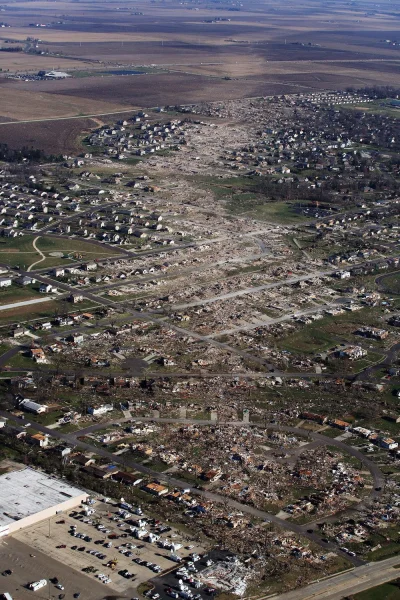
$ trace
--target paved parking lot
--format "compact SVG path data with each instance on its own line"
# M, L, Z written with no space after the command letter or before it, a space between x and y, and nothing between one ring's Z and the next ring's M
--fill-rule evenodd
M157 600L170 600L175 597L181 590L179 583L179 579L183 580L184 585L186 585L189 593L193 595L186 600L212 600L214 595L213 588L210 588L205 584L195 588L195 582L197 578L197 573L190 570L186 565L187 571L187 575L179 575L180 571L171 572L163 574L151 581L154 585L154 589L149 595L150 599L156 597ZM206 554L199 560L194 562L194 567L199 574L207 567L208 563L207 561L210 560L214 563L229 556L229 552L217 550L213 550Z
M65 563L59 562L51 556L53 552L43 553L12 537L0 540L0 573L8 569L13 571L11 576L0 576L0 593L9 592L14 599L21 600L57 600L60 594L65 594L65 600L73 600L73 593L81 592L80 600L100 600L105 597L107 590L105 586L99 582L92 580L85 575L73 569ZM25 587L28 583L42 579L48 580L56 576L66 589L62 592L50 583L43 588L35 592L29 590Z
M161 548L156 544L134 538L129 531L129 525L117 515L119 508L111 504L98 502L94 505L95 513L78 519L71 516L72 511L34 525L15 534L14 538L27 544L33 549L52 556L56 561L80 572L82 577L95 582L104 588L104 594L115 592L131 597L137 597L137 585L156 576L156 572L144 564L138 564L135 559L152 563L159 566L163 573L177 566L169 557L172 553L167 549ZM160 534L160 539L183 545L177 552L182 557L188 556L191 552L202 552L202 548L187 541L180 532L171 530ZM158 523L149 523L144 526L149 532L156 533L162 524ZM111 578L111 582L107 585L99 582L97 577L101 572ZM71 535L72 526L76 527L76 533L90 537L90 541ZM106 566L109 560L117 560L115 571ZM119 573L125 569L134 576L128 579ZM90 567L97 572L85 573L81 569ZM89 552L99 551L104 557L95 556ZM107 530L102 532L96 528L102 524ZM130 515L135 520L146 516ZM110 535L117 535L119 539L110 539ZM107 548L104 544L112 543L112 548ZM131 553L127 556L122 554L121 550ZM128 543L133 547L127 548Z

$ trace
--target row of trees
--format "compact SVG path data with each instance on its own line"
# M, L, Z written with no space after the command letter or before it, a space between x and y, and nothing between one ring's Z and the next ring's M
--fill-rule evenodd
M24 160L28 160L32 162L59 162L63 160L62 155L47 155L42 149L29 148L25 146L19 149L10 148L7 143L0 143L0 160L12 163L18 163Z

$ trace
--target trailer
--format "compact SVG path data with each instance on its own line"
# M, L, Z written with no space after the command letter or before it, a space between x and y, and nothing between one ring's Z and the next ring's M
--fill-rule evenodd
M45 579L43 579L38 581L30 583L28 586L30 590L35 591L36 591L46 586L47 584L47 580Z

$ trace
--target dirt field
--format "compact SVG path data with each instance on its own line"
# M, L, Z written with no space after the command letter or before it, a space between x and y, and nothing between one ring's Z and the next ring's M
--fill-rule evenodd
M63 70L74 68L91 68L92 64L88 61L84 62L72 59L65 58L34 55L28 55L22 52L15 53L11 52L0 52L0 69L3 71L9 71L13 72L24 71L22 72L44 70L49 71L54 69Z
M31 120L41 118L46 118L70 116L82 114L91 114L111 112L126 107L117 101L113 102L111 97L109 102L82 97L78 98L74 95L70 96L66 94L61 95L56 98L51 94L41 93L37 87L31 85L37 82L25 82L9 81L1 86L1 114L7 117L21 121L27 119ZM47 82L47 84L57 84L57 82ZM24 90L22 86L26 86Z
M200 0L195 7L180 4L175 0L161 4L142 0L133 7L102 1L53 4L36 0L7 5L1 17L11 26L0 30L0 44L4 46L7 40L21 43L29 37L35 39L36 49L46 55L0 53L0 68L16 71L55 67L80 71L79 76L63 81L15 81L0 79L2 100L0 111L4 121L88 115L137 106L149 107L170 104L217 100L369 85L400 85L400 47L397 43L398 33L391 3L386 0L377 7L371 0L364 0L360 6L337 2L334 6L308 1L299 5L293 2L277 5L269 0L252 0L244 7L237 7L234 1L218 11ZM69 128L69 124L15 126L14 136L0 128L0 139L22 140L26 136L33 146L70 149L74 147L80 124L84 130L91 123L83 120ZM118 67L131 69L137 66L157 66L166 72L157 74L118 76L92 75L91 71ZM57 142L51 139L57 131Z

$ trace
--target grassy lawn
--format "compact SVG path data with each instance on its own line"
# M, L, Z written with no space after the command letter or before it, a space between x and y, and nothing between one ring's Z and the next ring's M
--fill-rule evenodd
M363 557L368 561L377 561L384 560L391 557L399 555L400 551L399 544L396 542L392 542L385 545L381 548L373 552L369 552Z
M35 365L34 361L30 358L27 356L25 356L21 353L19 353L12 357L8 363L8 366L12 367L15 370L21 369L25 369L27 370L32 369Z
M262 220L288 224L295 223L299 223L307 219L302 215L297 213L293 204L279 201L275 202L266 201L266 196L260 191L259 187L260 183L258 178L245 177L241 176L221 179L216 177L197 176L193 178L199 186L213 193L216 201L224 204L228 212L234 215L240 215L244 214Z
M400 600L400 589L394 581L393 581L370 589L359 593L352 596L355 600Z
M278 343L279 346L283 349L296 353L300 352L309 354L326 350L334 346L337 342L334 336L328 332L325 328L320 326L321 320L317 323L313 323L294 333Z
M365 339L360 336L355 335L355 331L362 325L370 325L382 327L382 323L379 320L380 313L379 309L364 309L356 312L345 312L340 315L334 316L326 316L322 319L302 327L293 333L285 337L278 342L280 348L296 353L301 352L310 354L325 351L341 343L346 343L363 346L368 344L368 354L363 361L354 362L357 372L360 368L380 361L384 354L384 343ZM369 346L375 346L371 350Z
M18 307L0 311L0 325L5 325L8 323L15 323L19 322L53 316L57 311L60 315L66 311L65 302L57 301L46 301L48 302L39 303L31 305Z
M249 193L233 194L230 199L227 199L227 210L233 214L238 215L245 214L258 219L286 224L290 224L300 222L305 219L296 212L292 204L284 202L266 202L262 195L258 195Z
M362 111L367 113L380 114L398 118L400 118L400 109L390 106L391 99L378 99L373 101L366 104L357 104L349 106L345 106L347 110L351 110Z
M370 541L375 547L378 546L375 551L367 551L362 558L369 561L380 561L400 554L399 536L397 524L391 523L388 527L372 534L370 537Z
M379 283L379 287L385 292L392 294L400 294L400 273L396 272L397 273L392 273L388 275L381 279ZM400 110L399 115L400 117Z
M343 433L342 431L336 428L335 428L327 427L329 428L319 431L319 433L328 437L333 438L337 437Z
M121 253L116 249L106 246L102 247L96 244L78 239L63 239L48 237L41 237L39 233L38 236L33 235L19 237L17 238L2 238L0 242L0 262L13 266L18 266L22 268L26 268L41 259L41 255L33 248L33 241L39 236L36 246L46 255L51 252L61 252L65 253L66 257L75 253L79 253L84 261L93 258L110 256ZM63 258L51 257L48 256L45 261L41 262L38 268L49 267L57 265L63 262Z
M49 412L43 413L34 417L34 421L43 425L47 426L52 424L58 422L59 418L63 416L64 412L60 410L50 410Z
M5 304L9 304L14 302L18 302L27 300L36 299L42 296L39 291L39 284L27 286L20 286L16 284L6 288L0 288L0 306Z

